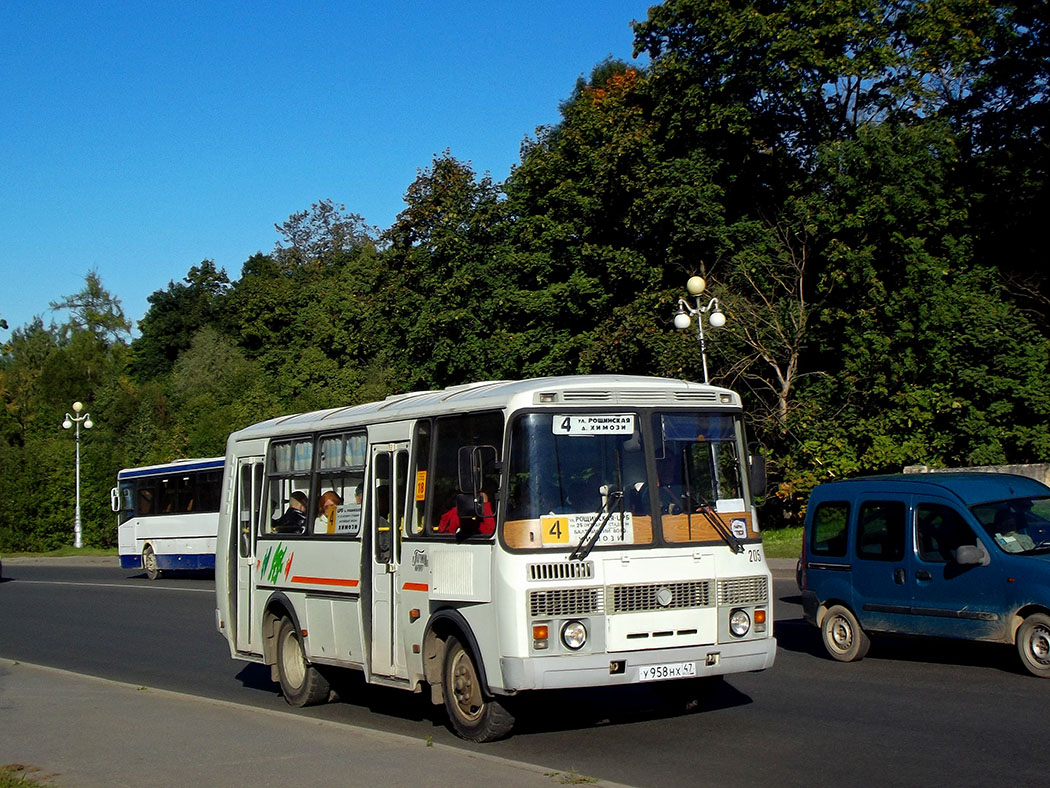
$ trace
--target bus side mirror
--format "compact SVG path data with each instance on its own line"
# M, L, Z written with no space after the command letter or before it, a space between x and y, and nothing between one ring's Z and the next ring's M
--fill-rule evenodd
M471 494L473 498L477 499L480 513L481 492L485 476L494 472L497 468L497 452L495 447L490 445L460 446L458 453L458 483L460 491Z
M753 496L761 496L765 494L767 486L766 465L766 461L764 456L758 453L750 453L750 481L751 491Z
M113 512L118 513L121 511L119 489L115 487L111 489L111 508Z

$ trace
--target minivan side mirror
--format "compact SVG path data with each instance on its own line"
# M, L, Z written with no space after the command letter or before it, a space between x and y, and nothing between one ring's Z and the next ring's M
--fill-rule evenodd
M961 545L956 552L956 562L961 565L967 566L986 565L990 562L990 558L986 550L981 545Z

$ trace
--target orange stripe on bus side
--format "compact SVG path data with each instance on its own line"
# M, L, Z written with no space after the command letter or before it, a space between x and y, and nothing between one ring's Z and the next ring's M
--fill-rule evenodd
M345 587L357 587L359 584L359 580L353 579L333 578L329 578L302 576L292 576L291 582L318 585L325 585Z
M422 583L413 583L405 582L402 590L421 591L425 592L428 591L428 584Z

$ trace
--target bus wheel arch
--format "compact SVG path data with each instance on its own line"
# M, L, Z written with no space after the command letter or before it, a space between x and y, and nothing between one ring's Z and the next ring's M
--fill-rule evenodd
M424 674L431 687L431 699L436 704L444 704L453 731L463 738L477 743L501 739L510 733L515 720L505 704L505 698L495 696L490 692L479 647L467 622L456 610L438 612L430 621L424 639Z
M264 663L271 666L272 681L279 681L277 670L277 638L282 619L287 618L292 622L297 631L301 631L301 627L293 605L282 592L276 592L266 602L261 631Z
M442 680L445 657L449 639L454 636L473 653L480 679L487 693L487 678L484 665L479 656L480 649L471 629L464 617L456 610L451 608L437 611L430 619L423 640L423 665L424 677L430 686L432 703L439 706L444 702Z

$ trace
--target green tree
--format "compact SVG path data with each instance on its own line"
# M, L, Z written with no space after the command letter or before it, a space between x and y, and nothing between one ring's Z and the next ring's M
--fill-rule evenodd
M132 371L139 381L149 380L170 370L181 353L187 349L194 334L204 326L215 325L221 321L223 301L230 285L225 269L216 269L213 260L204 260L197 266L193 266L181 282L170 281L166 290L157 290L147 298L150 307L139 323L140 336L132 342Z
M372 243L377 231L366 223L360 215L346 212L345 205L336 205L331 199L325 199L311 205L311 209L292 214L287 221L274 225L282 239L277 242L272 256L279 268L286 273L301 268L321 268L338 263L345 257L361 247Z
M85 275L85 284L84 289L49 304L53 311L69 311L69 318L62 328L63 334L67 337L76 331L87 331L100 342L107 343L122 340L130 335L132 326L125 316L120 301L105 289L96 270L92 270Z
M499 192L487 175L478 178L469 164L456 160L447 150L432 160L431 166L420 172L403 197L407 205L382 238L389 245L382 259L391 280L381 293L388 332L380 358L384 366L394 369L405 388L441 386L500 375L508 363L493 336L502 322L500 304L507 285L500 256L503 210Z

